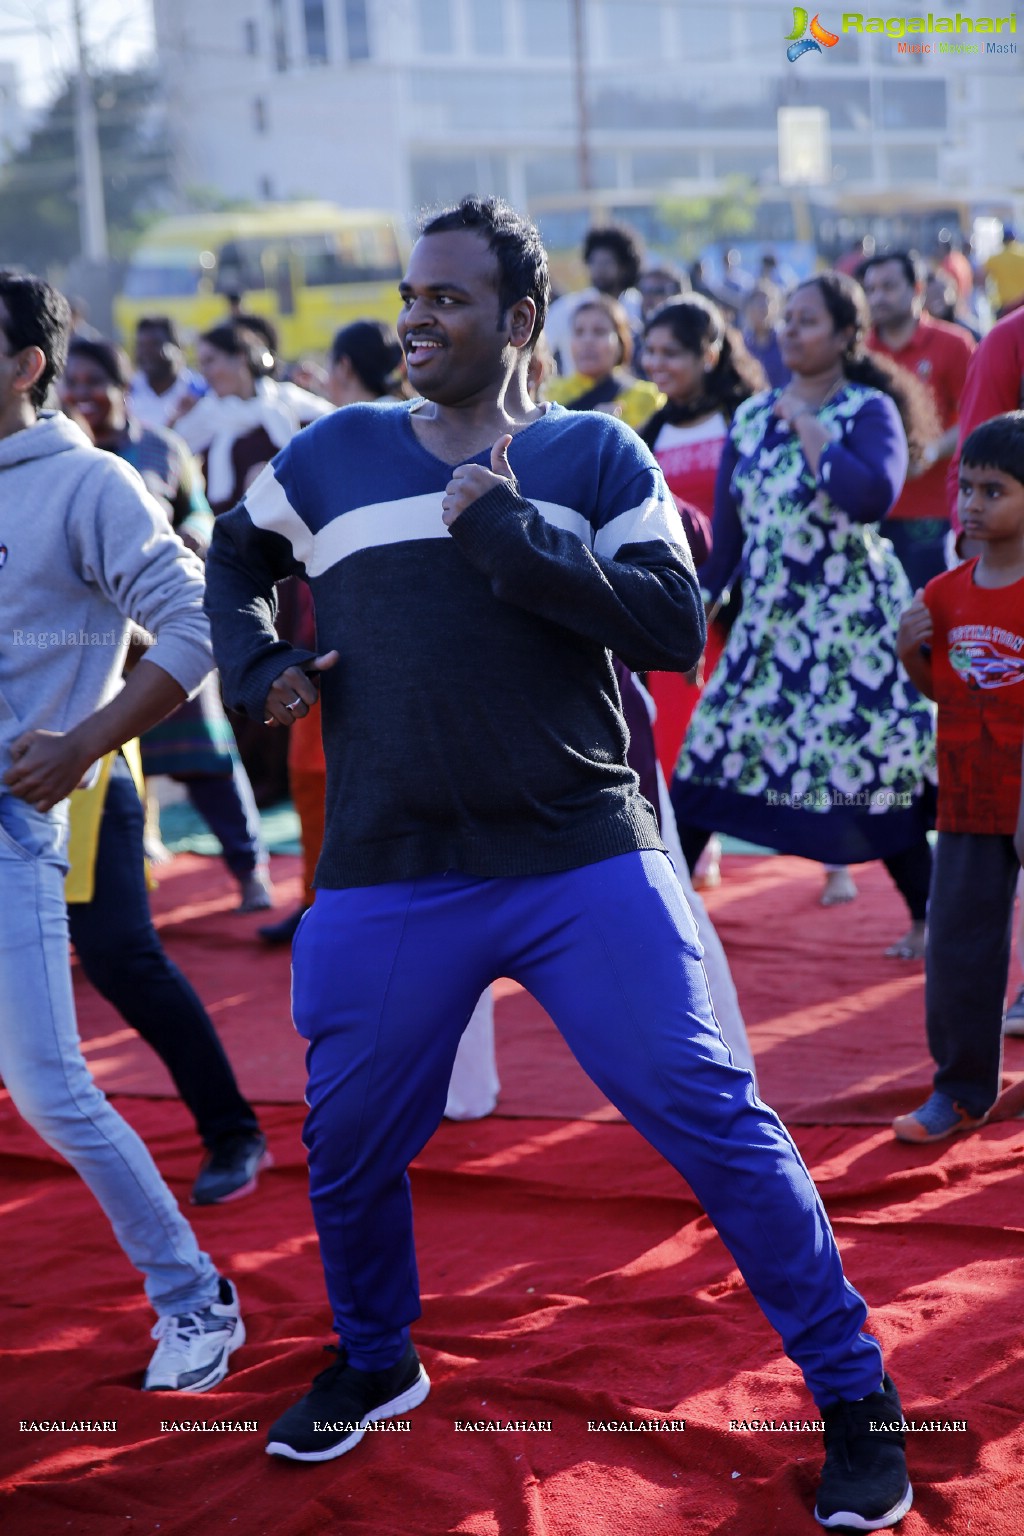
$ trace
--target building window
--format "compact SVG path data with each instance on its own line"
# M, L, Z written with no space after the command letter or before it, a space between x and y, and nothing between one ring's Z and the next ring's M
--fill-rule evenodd
M943 80L922 80L908 81L902 78L898 81L884 81L882 87L882 126L889 129L944 130L947 124L946 86Z
M889 146L886 156L889 179L896 184L912 184L916 182L937 182L939 178L939 160L937 147L929 145Z
M484 56L502 56L505 45L503 10L498 0L470 0L470 31L473 53Z
M418 0L420 48L425 55L448 55L454 52L454 35L450 0Z
M541 59L569 57L571 50L570 0L521 0L524 44L526 52L530 57Z
M261 134L267 132L268 124L268 117L265 97L259 96L253 99L253 122L255 131Z
M371 54L367 0L344 0L347 56L350 62L369 60Z
M632 179L634 187L646 189L659 189L670 185L676 181L698 178L700 170L699 155L696 150L683 149L679 150L657 150L635 151L632 156Z
M837 182L870 182L873 176L873 159L871 146L845 146L839 147L833 144L833 179ZM850 233L850 242L855 237Z
M412 157L410 164L413 205L422 209L455 203L467 194L507 196L509 179L507 159L503 154L452 156L426 154Z
M410 96L414 118L422 132L445 135L456 134L466 143L479 138L481 123L487 123L491 132L516 135L526 121L533 133L545 130L575 135L577 120L570 72L566 70L552 76L531 69L471 70L438 67L410 72Z
M411 164L411 187L414 206L425 209L458 202L461 198L477 189L477 168L475 156L449 157L437 155L414 158Z
M524 185L528 199L565 195L579 192L581 188L579 159L577 154L555 151L540 157L529 157L523 160ZM612 191L620 184L615 154L598 152L590 155L590 169L593 186Z
M258 31L256 22L250 18L243 23L245 53L251 57L257 56L259 51L258 42Z
M730 45L727 27L721 24L718 17L712 17L706 3L684 3L679 8L679 18L682 34L681 52L684 63L688 65L705 61L727 62L730 57Z
M664 57L661 6L649 2L639 4L637 0L607 0L604 9L606 31L604 57L611 60L626 58L648 60L653 64Z
M732 147L716 149L712 156L713 173L716 178L741 177L756 184L769 183L777 178L777 159L775 145L769 149Z
M303 15L307 62L314 65L326 64L328 60L325 7L324 0L304 0Z
M285 0L270 0L270 9L274 67L279 72L286 72L289 65L287 27L285 8Z

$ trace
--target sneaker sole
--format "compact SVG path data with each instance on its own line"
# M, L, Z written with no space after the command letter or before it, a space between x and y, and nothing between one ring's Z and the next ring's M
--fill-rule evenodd
M826 1517L821 1516L816 1506L814 1514L816 1519L824 1528L859 1531L872 1531L888 1528L896 1524L910 1509L913 1502L913 1489L909 1482L902 1497L885 1515L873 1520L868 1519L852 1511L838 1511Z
M168 1384L154 1385L144 1384L143 1390L149 1392L167 1392L195 1394L210 1390L228 1375L230 1355L245 1342L246 1336L244 1321L239 1317L237 1326L221 1354L211 1365L209 1374L198 1382L185 1386L176 1386Z
M268 1150L263 1153L250 1179L243 1185L232 1191L213 1200L197 1200L190 1195L190 1205L200 1208L215 1205L228 1203L234 1200L242 1198L256 1190L259 1173L274 1166L274 1157Z
M366 1428L360 1427L337 1444L320 1451L300 1451L282 1441L268 1441L265 1450L268 1455L275 1455L300 1462L321 1462L337 1458L354 1448L364 1436ZM390 1402L380 1405L365 1415L361 1422L362 1426L391 1417L396 1416L421 1404L430 1392L430 1381L421 1363L417 1378L408 1389Z
M937 1133L929 1133L925 1127L920 1126L920 1133L916 1130L907 1130L898 1128L899 1122L894 1120L892 1127L894 1138L905 1144L916 1145L924 1145L936 1143L960 1134L970 1133L983 1127L989 1119L987 1113L983 1118L961 1121L948 1129Z

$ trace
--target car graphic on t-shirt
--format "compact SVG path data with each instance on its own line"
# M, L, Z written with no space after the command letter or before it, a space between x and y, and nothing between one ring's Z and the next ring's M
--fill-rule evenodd
M970 689L995 689L1024 682L1024 656L1002 649L990 641L963 641L952 644L948 653L950 665L959 676L963 677Z

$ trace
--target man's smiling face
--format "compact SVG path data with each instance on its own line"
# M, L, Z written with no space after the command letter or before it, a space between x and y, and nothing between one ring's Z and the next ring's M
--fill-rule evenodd
M499 304L499 264L484 238L472 231L459 230L421 236L412 251L406 274L401 284L402 309L398 321L398 333L406 355L409 381L413 389L424 398L449 406L481 396L500 385L508 371L509 326Z

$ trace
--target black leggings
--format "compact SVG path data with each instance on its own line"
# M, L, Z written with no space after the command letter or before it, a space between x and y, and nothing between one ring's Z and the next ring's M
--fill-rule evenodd
M882 861L907 905L913 922L925 921L931 874L932 857L930 844L923 834L921 838L906 849ZM706 829L689 824L678 823L678 832L683 853L691 874L712 833Z
M90 902L68 905L70 936L88 980L163 1060L208 1149L224 1138L260 1129L254 1110L242 1096L227 1057L209 1015L192 987L164 950L151 918L144 869L142 804L124 760L118 756L112 769L102 816L96 860L94 896Z

